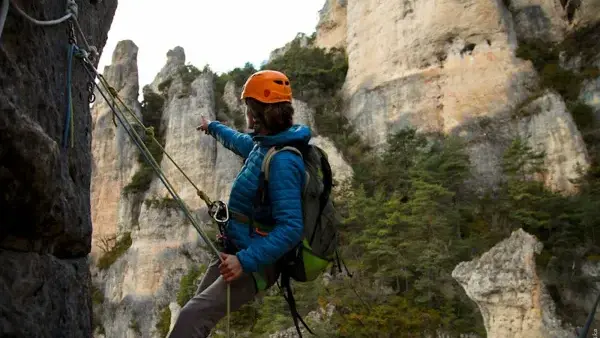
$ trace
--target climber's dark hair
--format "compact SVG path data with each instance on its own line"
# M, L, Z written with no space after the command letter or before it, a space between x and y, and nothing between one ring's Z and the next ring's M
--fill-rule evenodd
M247 106L260 123L262 123L271 133L275 134L288 129L293 125L293 118L294 110L292 104L288 102L281 102L269 104L263 103L255 99L248 97L245 100Z

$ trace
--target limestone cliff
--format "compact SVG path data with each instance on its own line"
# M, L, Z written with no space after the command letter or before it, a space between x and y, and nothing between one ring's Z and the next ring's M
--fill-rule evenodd
M52 26L35 26L10 6L4 29L0 28L0 191L0 213L1 217L0 240L0 337L91 337L92 321L89 272L86 257L90 250L92 227L89 204L91 160L91 122L89 113L87 84L90 79L77 58L72 61L73 146L62 147L67 101L66 93L67 59L67 22ZM102 52L117 4L117 0L107 0L92 5L89 1L78 1L78 20L88 42ZM27 14L40 20L56 19L65 15L65 1L13 1Z
M100 294L96 313L100 316L96 333L112 337L134 336L138 334L158 336L156 326L159 314L175 301L181 279L191 268L209 262L208 252L202 249L203 242L168 193L159 179L155 175L148 186L132 191L124 189L132 180L133 175L143 164L138 162L138 150L132 147L129 139L121 141L118 136L123 127L113 125L110 108L100 100L93 108L99 122L95 124L94 153L94 179L93 212L108 217L95 217L94 226L99 232L93 243L100 247L108 235L116 235L117 239L129 236L129 245L111 265L92 269L95 284ZM217 144L215 140L196 131L201 115L215 120L211 73L194 74L192 79L186 71L184 50L179 46L167 53L167 62L151 85L143 89L146 96L161 97L158 113L157 135L161 135L166 152L177 162L194 183L213 198L226 199L232 182L242 161ZM121 41L115 50L112 64L105 69L105 77L133 108L138 107L137 95L138 81L137 76L136 47L131 42ZM207 221L206 207L193 187L164 155L160 165L170 182L199 220L207 223L206 231L212 227ZM106 250L98 250L98 256L106 255Z
M343 91L346 103L345 114L360 131L366 140L375 145L382 144L390 132L412 125L421 131L450 133L461 132L472 141L469 148L480 185L492 183L498 178L497 165L501 154L508 141L526 129L541 136L530 139L536 147L554 148L546 163L552 172L566 175L551 175L547 182L550 187L568 192L574 189L568 180L573 169L560 158L578 158L584 168L588 163L579 130L573 127L569 110L559 103L554 109L554 116L565 122L556 125L553 130L561 135L562 150L556 148L551 134L535 120L510 118L538 89L539 77L531 62L515 57L519 41L539 39L548 43L561 41L571 32L600 20L599 12L586 12L584 8L597 8L598 0L583 1L578 5L552 0L504 1L469 0L465 2L447 1L417 1L383 2L375 0L348 1L326 1L317 30L316 44L322 47L345 46L348 54L349 68ZM586 98L591 98L596 92L593 81L586 88ZM487 125L493 125L495 129L480 128L482 121ZM522 126L531 122L531 126Z
M97 296L94 310L98 317L95 333L99 337L132 337L137 336L162 337L164 330L174 323L181 305L177 302L181 279L193 269L209 262L209 253L200 237L171 198L161 181L156 176L143 188L131 188L144 164L138 161L138 151L126 137L122 126L113 124L110 107L101 99L92 107L95 120L93 145L94 155L92 190L94 225L95 264L92 269ZM211 120L216 120L213 73L198 70L185 64L185 50L179 46L167 53L167 62L151 84L144 88L144 102L138 104L137 48L132 41L121 41L114 51L112 64L104 70L105 77L131 106L140 118L160 121L155 130L166 151L198 187L202 189L212 198L227 201L231 185L242 165L242 159L219 144L215 139L197 131L201 115ZM196 190L164 155L160 164L167 177L208 233L216 233L214 226L209 222L205 204L196 194ZM327 151L338 182L350 178L351 170L329 139L318 136L312 141ZM244 114L237 87L231 82L225 86L222 101L227 105L229 117L235 120ZM314 129L314 112L302 101L294 100L295 122L309 125ZM160 103L158 111L147 117L150 97ZM169 314L166 325L160 321L165 312ZM116 256L107 263L106 256ZM142 121L148 126L152 121Z
M320 15L320 19L316 28L316 37L315 44L324 48L346 48L347 20L347 14L346 9L348 0L326 0L324 6L319 13Z
M543 283L536 272L535 255L541 252L542 244L533 236L520 229L513 232L510 237L499 243L479 258L469 262L460 263L451 274L461 285L465 290L468 296L476 302L482 314L487 333L487 337L492 338L509 337L518 338L557 338L576 337L574 328L562 324L555 314L554 304Z
M287 50L288 51L290 47L292 42L289 42L284 46L276 49L271 52L269 57L269 61L274 59L285 54ZM304 47L308 46L311 42L312 38L307 36L303 33L298 33L295 39L300 42L299 43L300 47Z
M116 119L113 115L110 105L115 105L112 101L108 102L97 93L97 99L93 106L92 113L92 147L93 161L91 187L91 212L95 241L114 237L120 231L118 224L123 225L123 221L119 216L119 206L126 197L121 195L122 188L129 183L135 172L139 167L137 160L137 150L121 124L116 124ZM103 74L123 99L126 104L132 108L138 118L141 118L141 109L138 99L139 86L138 81L137 56L138 48L132 41L123 41L117 45L113 53L112 64L104 69ZM96 244L92 248L92 256L96 258L99 248Z

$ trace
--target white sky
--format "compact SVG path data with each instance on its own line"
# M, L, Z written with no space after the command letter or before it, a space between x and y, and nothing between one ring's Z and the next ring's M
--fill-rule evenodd
M248 60L258 68L262 62L268 58L270 52L290 41L300 32L310 35L314 32L318 21L318 12L324 4L326 0L170 0L166 1L150 0L120 0L116 12L100 62L98 70L102 73L105 65L110 64L114 49L118 41L130 39L139 47L138 62L140 88L151 82L166 62L166 52L178 45L184 48L186 55L186 63L190 63L201 69L208 63L215 72L224 72L244 65Z

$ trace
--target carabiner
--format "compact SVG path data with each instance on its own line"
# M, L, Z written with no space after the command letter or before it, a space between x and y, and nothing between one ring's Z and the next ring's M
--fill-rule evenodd
M211 205L211 209L209 211L210 216L218 223L227 223L229 219L229 212L227 204L221 201L216 201Z

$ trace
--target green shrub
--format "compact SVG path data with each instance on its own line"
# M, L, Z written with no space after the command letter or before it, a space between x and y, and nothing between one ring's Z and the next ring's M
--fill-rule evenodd
M230 329L232 333L237 333L252 332L255 337L261 330L257 321L259 314L259 310L254 302L243 305L239 310L232 312L230 322ZM213 330L212 336L216 338L226 338L226 337L218 334L219 331L226 331L226 317L224 317Z
M178 71L178 73L180 76L182 80L184 87L189 87L194 80L199 77L202 73L198 68L192 65L184 65L186 66L181 66Z
M170 77L158 84L157 89L165 96L168 91L168 90L172 83L173 79L174 78Z
M154 136L163 148L165 144L164 133L161 127L161 122L164 102L164 98L148 89L144 93L144 100L141 105L142 118L145 126L148 128L153 128ZM145 192L150 186L155 174L153 168L146 161L145 157L140 153L138 155L138 162L140 166L138 170L134 175L131 182L122 189L124 194ZM159 146L145 132L138 124L136 129L143 138L143 142L156 162L160 164L162 160L163 153Z
M554 64L558 62L559 58L559 54L556 49L540 39L536 39L525 41L523 40L519 41L517 49L515 53L517 57L526 60L530 60L533 64L534 68L539 72L548 64Z
M177 209L180 207L176 200L172 198L168 197L163 197L159 199L157 198L153 198L147 199L146 198L145 203L147 207L151 207L163 209Z
M568 104L568 108L576 124L580 130L585 131L594 129L596 124L596 119L594 111L594 108L582 102L577 102Z
M600 39L600 22L589 25L584 25L567 35L559 45L559 49L565 52L565 57L570 58L577 56L581 56L581 61L582 65L589 65L594 63L600 50L600 46L598 42Z
M166 306L160 311L159 315L158 320L156 324L156 330L157 330L160 337L167 337L167 336L169 332L171 320L171 312L168 306Z
M521 108L541 95L544 89L553 89L564 98L576 122L580 128L588 128L593 122L590 115L590 107L579 101L579 95L586 80L594 79L600 76L600 69L594 66L588 66L592 63L590 55L596 55L600 52L600 48L596 42L600 35L588 26L567 36L562 43L553 45L539 40L520 41L516 53L517 57L531 61L539 74L541 88L515 110L515 115L520 117L528 114ZM561 53L570 58L582 56L581 67L577 69L568 69L561 67L560 57ZM600 27L599 24L593 27Z
M91 292L92 300L93 304L100 305L104 303L104 296L102 292L97 286L92 283L91 286Z
M101 271L107 269L120 257L132 246L131 232L126 232L117 241L112 249L102 254L98 261L97 266Z
M184 306L193 296L197 289L197 281L200 276L206 271L206 267L203 265L199 266L201 267L193 266L187 274L183 276L180 282L180 286L177 295L177 302L180 306Z
M132 318L130 322L129 327L130 328L138 335L141 336L141 328L139 323L136 318Z
M521 41L516 52L517 57L531 61L540 76L540 83L542 87L556 90L562 96L568 101L573 101L577 100L583 81L592 77L598 73L596 68L592 67L588 67L576 71L567 69L560 66L559 55L561 50L561 46L553 46L541 41L536 40L534 41Z
M222 95L224 91L224 88L227 82L232 81L234 82L237 88L242 88L246 81L251 75L257 71L252 63L247 62L242 69L237 67L230 71L231 72L224 73L217 77L215 77L215 82L216 92L218 92Z
M348 61L344 49L335 48L328 50L310 45L306 47L302 47L301 42L301 38L297 38L291 42L289 49L283 55L272 60L261 67L261 69L268 69L281 71L287 75L290 79L294 96L314 105L314 100L319 101L319 99L327 98L333 96L343 85L348 67Z

